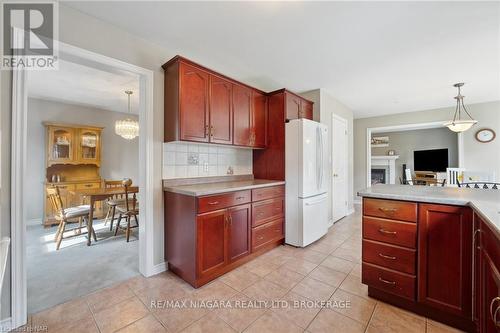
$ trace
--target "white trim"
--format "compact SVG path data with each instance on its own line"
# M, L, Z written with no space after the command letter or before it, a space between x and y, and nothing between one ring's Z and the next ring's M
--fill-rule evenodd
M162 262L162 263L155 265L151 271L152 274L150 275L154 275L167 271L168 269L168 263L166 262Z
M357 197L354 199L353 200L353 205L361 205L362 203L361 198Z
M371 188L371 137L373 133L379 133L397 131L408 131L421 129L444 128L444 122L440 121L434 122L420 123L396 125L381 127L366 128L366 163L367 167L366 174L366 186ZM458 159L459 167L462 167L464 158L463 134L459 132L458 136Z
M26 258L25 233L25 185L26 162L27 122L27 75L24 69L20 68L16 70L12 70L12 103L11 156L11 273L11 325L14 329L27 323L27 283L25 259ZM21 40L23 32L18 29L14 29L14 38Z
M332 112L331 129L332 133L330 134L331 140L331 157L330 161L331 165L331 176L331 182L330 186L331 190L331 200L330 204L332 208L332 220L333 222L334 213L333 208L334 210L333 200L334 202L334 192L333 185L334 179L333 175L334 155L333 133L334 127L334 123L335 119L343 123L344 123L346 131L345 136L345 152L344 171L345 175L344 184L344 190L346 203L344 212L345 216L349 215L348 213L349 209L348 205L349 199L349 167L348 163L349 159L349 141L348 132L349 128L348 124L348 120Z
M13 329L12 324L12 322L11 317L9 317L2 320L0 320L0 332L8 332L12 330Z
M140 83L139 122L140 126L139 147L139 184L140 190L139 199L142 203L141 218L142 222L139 228L139 270L145 277L150 276L161 270L154 265L154 160L153 152L154 146L153 132L154 128L153 113L153 71L67 44L59 42L59 52L60 58L69 58L80 63L85 63L92 67L116 72L125 71L132 72L140 76ZM16 328L26 323L27 317L27 296L25 240L26 224L24 213L24 188L23 177L25 168L26 152L26 109L27 98L26 75L24 71L13 71L12 122L12 167L11 206L12 214L11 221L12 255L12 312L12 327Z

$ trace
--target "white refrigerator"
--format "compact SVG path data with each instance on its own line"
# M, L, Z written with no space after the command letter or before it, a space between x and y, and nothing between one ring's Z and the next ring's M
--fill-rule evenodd
M304 247L319 239L327 233L328 227L327 162L328 164L327 138L328 130L326 126L317 122L306 119L293 119L286 124L285 159L286 199L285 213L286 217L285 242L293 246Z

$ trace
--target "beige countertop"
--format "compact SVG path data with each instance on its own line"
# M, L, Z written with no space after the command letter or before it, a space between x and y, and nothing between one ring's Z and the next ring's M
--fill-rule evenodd
M358 192L358 196L420 202L443 204L467 206L472 207L481 218L492 227L493 230L500 234L500 190L488 189L457 188L451 187L417 186L403 185L376 185Z
M253 179L249 180L243 180L227 181L208 183L203 183L191 185L169 186L164 186L164 191L193 196L202 196L244 190L273 186L285 184L285 181L258 179Z

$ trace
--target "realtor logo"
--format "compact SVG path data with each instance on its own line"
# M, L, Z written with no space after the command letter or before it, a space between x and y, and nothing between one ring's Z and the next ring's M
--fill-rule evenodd
M2 27L2 50L1 69L55 69L57 64L57 2L3 2L1 7Z

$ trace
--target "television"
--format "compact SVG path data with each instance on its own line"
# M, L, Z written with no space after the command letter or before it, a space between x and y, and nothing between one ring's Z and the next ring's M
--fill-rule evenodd
M445 172L449 166L448 153L448 149L433 149L431 150L422 150L414 151L414 170L418 171Z

